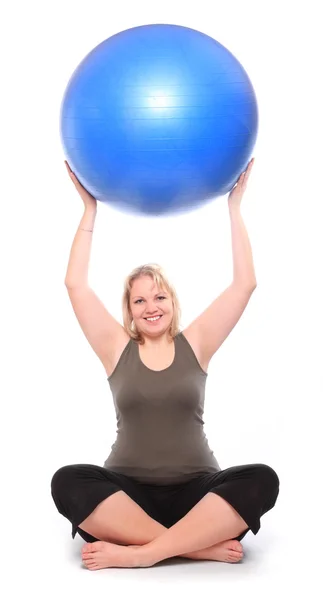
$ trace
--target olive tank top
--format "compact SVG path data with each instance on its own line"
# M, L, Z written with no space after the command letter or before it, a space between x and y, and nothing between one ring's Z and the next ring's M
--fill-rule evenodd
M131 477L142 483L161 485L184 483L204 472L218 472L220 468L203 430L203 416L207 373L202 369L192 348L184 334L180 332L174 339L175 347L175 358L170 366L160 371L151 370L140 359L138 343L130 338L113 372L108 379L113 398L117 422L117 437L104 464L105 468Z

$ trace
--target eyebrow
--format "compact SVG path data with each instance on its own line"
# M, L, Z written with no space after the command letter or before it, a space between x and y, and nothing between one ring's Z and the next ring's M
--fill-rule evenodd
M154 295L157 296L163 294L165 294L166 296L167 292L165 292L161 290L161 291L158 292ZM139 298L145 298L142 296L133 296L132 299Z

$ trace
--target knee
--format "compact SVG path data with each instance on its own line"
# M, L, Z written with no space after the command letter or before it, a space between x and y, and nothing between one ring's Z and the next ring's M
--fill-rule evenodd
M279 493L280 480L275 470L271 467L265 464L257 465L259 472L259 480L262 488L265 493L266 504L269 508L273 507L275 503Z
M275 490L279 488L280 482L277 474L275 470L271 467L265 464L259 464L259 469L261 476L262 479L267 486Z
M58 498L61 494L63 490L65 493L68 489L69 483L71 480L72 473L74 469L74 465L68 465L60 468L55 472L51 480L51 491L53 498Z

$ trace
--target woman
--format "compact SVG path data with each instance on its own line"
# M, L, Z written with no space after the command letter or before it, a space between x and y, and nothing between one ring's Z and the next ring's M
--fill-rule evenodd
M240 213L240 204L253 164L253 158L228 197L231 224L234 271L233 282L203 313L181 332L179 328L180 309L175 290L158 265L144 265L134 270L126 279L123 297L123 327L114 319L88 285L88 269L93 229L97 210L96 200L84 189L66 162L67 170L86 207L73 243L65 281L74 312L87 339L105 368L115 404L118 428L118 435L104 466L81 464L63 466L54 474L51 484L52 496L59 512L71 521L73 539L77 531L86 542L82 549L82 561L91 570L114 566L125 567L146 567L172 556L238 563L244 555L241 540L250 529L255 535L260 527L260 517L274 506L279 492L279 480L275 471L266 464L240 465L221 470L203 432L204 393L209 362L239 320L256 286L250 242Z

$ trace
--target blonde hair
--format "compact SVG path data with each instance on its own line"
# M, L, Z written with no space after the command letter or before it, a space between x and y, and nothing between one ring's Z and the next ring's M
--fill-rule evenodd
M123 324L126 332L132 339L141 344L144 344L144 338L137 328L133 321L130 305L130 294L134 281L142 276L149 276L160 289L163 289L169 293L171 297L173 305L173 318L168 332L172 339L180 332L179 324L180 326L181 310L178 298L174 287L165 274L161 266L154 263L142 265L134 269L126 278L124 284L124 290L122 298L122 302Z

